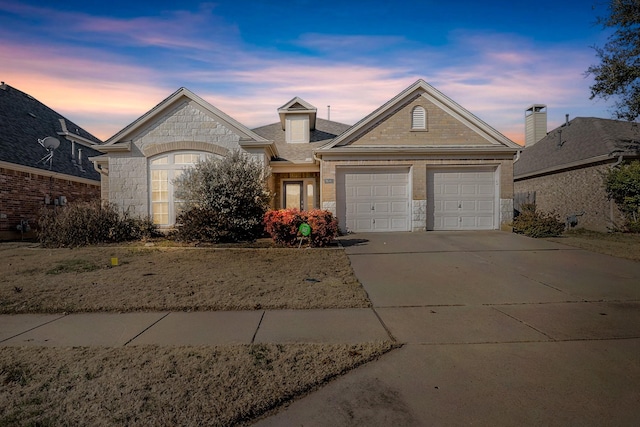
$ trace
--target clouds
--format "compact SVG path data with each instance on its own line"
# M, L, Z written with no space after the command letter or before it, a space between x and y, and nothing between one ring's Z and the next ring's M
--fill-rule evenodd
M522 141L524 108L533 103L547 103L550 111L550 124L554 123L553 110L563 108L557 120L563 120L565 112L594 111L589 115L603 116L602 107L588 101L588 81L582 73L593 60L593 54L587 47L565 43L538 42L525 36L477 30L450 30L446 44L432 44L429 38L411 39L399 33L394 35L308 32L287 34L276 43L265 39L264 44L248 43L256 36L232 17L220 15L215 5L203 4L188 10L168 10L142 16L113 16L35 7L0 0L0 35L6 42L0 46L1 78L9 84L32 95L105 140L144 113L181 86L185 86L251 128L277 121L276 108L298 95L319 108L319 117L326 117L326 106L331 104L331 119L348 123L355 123L421 77L491 125L516 141Z

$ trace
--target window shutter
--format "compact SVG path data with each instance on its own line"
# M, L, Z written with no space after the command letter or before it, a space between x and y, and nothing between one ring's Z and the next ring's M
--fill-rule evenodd
M291 138L292 142L300 142L304 141L304 122L301 120L292 120L291 123Z
M309 142L309 118L306 116L295 116L287 118L287 127L286 134L288 143L305 143Z

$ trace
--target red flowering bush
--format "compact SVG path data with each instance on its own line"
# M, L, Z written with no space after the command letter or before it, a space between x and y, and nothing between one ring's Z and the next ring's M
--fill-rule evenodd
M302 223L307 223L311 228L311 233L308 237L311 246L316 247L327 246L338 234L338 222L330 211L317 209L309 211L300 211L297 209L281 209L283 210L269 211L265 214L264 219L265 227L266 231L276 243L288 246L295 246L299 244L300 233L299 228Z

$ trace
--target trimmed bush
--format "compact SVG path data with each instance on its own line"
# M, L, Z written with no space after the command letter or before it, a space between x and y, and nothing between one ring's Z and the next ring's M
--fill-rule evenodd
M565 231L565 224L562 222L557 214L548 212L538 211L535 204L523 204L519 215L513 220L513 231L519 234L523 234L533 238L552 237L560 236Z
M268 208L271 197L267 187L268 172L261 163L238 151L234 151L230 156L221 159L213 158L203 161L188 169L174 182L177 188L176 198L184 201L182 213L177 216L174 237L179 240L191 241L232 242L253 241L263 235L263 217Z
M71 203L69 205L52 209L44 208L39 215L37 237L43 247L75 247L106 243L111 243L135 240L158 236L159 234L156 227L149 218L135 218L130 216L128 212L120 213L115 205L98 201Z
M610 200L614 200L616 204L625 217L625 231L636 233L640 232L640 161L636 160L629 163L625 163L609 170L604 177L605 185L605 189Z
M300 211L297 209L281 209L267 212L264 217L265 230L272 238L276 243L287 246L295 246L299 244L299 228L302 223L307 223L311 228L311 233L308 238L311 246L316 247L321 247L329 245L338 235L338 222L330 211L317 209L309 211Z

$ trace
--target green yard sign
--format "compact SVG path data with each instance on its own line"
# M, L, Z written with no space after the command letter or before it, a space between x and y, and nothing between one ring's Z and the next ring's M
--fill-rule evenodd
M299 227L299 232L300 232L302 236L307 237L311 234L311 227L306 223L302 223Z

